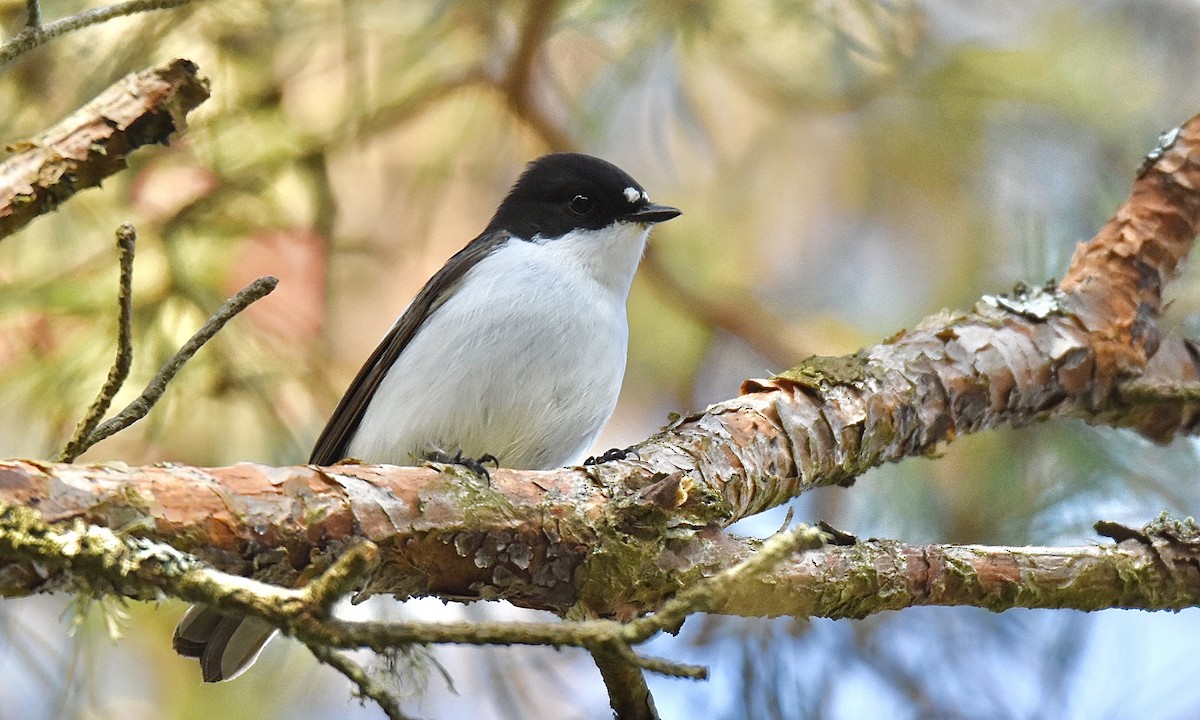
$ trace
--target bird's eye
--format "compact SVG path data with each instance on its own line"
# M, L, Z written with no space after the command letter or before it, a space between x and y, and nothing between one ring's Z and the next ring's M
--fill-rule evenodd
M594 206L593 202L588 196L582 195L576 195L568 202L568 207L574 214L582 216L586 215L591 212Z

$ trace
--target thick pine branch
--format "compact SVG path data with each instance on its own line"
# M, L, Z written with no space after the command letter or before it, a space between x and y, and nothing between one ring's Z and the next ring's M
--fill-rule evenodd
M850 482L871 466L927 453L965 433L1067 415L1136 429L1159 441L1197 427L1196 352L1189 342L1164 334L1156 325L1164 288L1187 257L1200 220L1200 121L1193 119L1171 135L1137 179L1130 198L1092 241L1082 245L1060 287L1015 290L1011 295L984 297L971 312L940 313L885 342L844 358L812 358L778 377L746 382L741 396L684 419L639 446L636 458L591 468L540 472L494 471L490 484L456 468L422 469L346 465L331 468L70 466L17 461L0 464L0 504L37 508L47 522L90 522L162 539L223 569L288 585L300 584L319 574L343 549L366 538L379 548L378 564L364 582L371 592L463 598L506 598L518 604L578 615L627 619L659 607L664 599L746 559L754 544L728 536L720 528L820 485ZM921 604L973 604L988 607L1179 607L1198 604L1194 529L1167 523L1161 528L1116 532L1121 545L1057 549L932 546L919 548L873 541L829 548L790 560L702 606L713 611L749 615L793 614L844 617ZM0 236L72 192L92 160L69 154L77 140L47 141L57 129L0 167ZM0 594L9 596L76 586L88 569L0 552ZM147 124L170 132L204 93L189 62L175 62L160 105L139 97L103 108L161 108ZM127 144L140 114L123 121L90 105L59 126L103 131ZM149 598L155 585L119 587L122 594ZM19 541L11 530L0 530L0 540ZM99 156L121 155L110 145Z
M103 592L150 600L162 593L263 615L309 642L344 648L367 647L378 650L414 643L541 644L585 646L609 652L609 668L617 665L613 652L679 626L690 613L701 611L741 616L858 618L882 611L919 606L976 606L998 611L1014 608L1041 608L1174 610L1200 605L1200 530L1192 520L1179 522L1164 515L1140 530L1111 523L1097 523L1097 531L1117 542L1073 547L994 547L970 545L913 545L887 540L859 541L841 534L833 545L819 544L831 535L804 528L764 543L711 530L659 558L659 562L691 567L667 579L686 587L659 607L621 608L655 612L621 627L607 620L573 625L489 623L444 624L345 622L328 615L336 600L366 583L377 590L400 591L386 584L404 575L400 568L410 560L391 537L385 545L357 542L334 558L321 557L305 570L307 584L299 592L223 574L168 545L101 527L114 524L104 513L125 510L110 500L93 508L90 526L78 519L50 524L42 514L0 503L0 596L19 596L49 590ZM588 576L609 569L583 565L578 582L601 583L610 578ZM445 597L461 597L480 590L472 587L425 591ZM495 572L512 572L510 559L483 558ZM211 565L245 570L226 554ZM519 541L508 546L514 555L523 552ZM481 556L467 554L466 561L478 562ZM628 655L634 664L651 661ZM681 667L662 672L691 673ZM495 594L513 598L500 587ZM181 527L179 533L200 531Z
M118 528L136 519L149 533L237 574L250 572L282 584L298 583L346 544L367 538L381 547L381 565L368 584L369 591L462 598L505 598L524 606L624 618L652 609L674 592L723 565L720 528L820 485L848 482L877 464L926 453L964 433L1065 415L1130 426L1160 440L1195 427L1197 405L1187 393L1173 393L1164 412L1121 391L1141 372L1140 384L1195 379L1194 356L1182 341L1162 342L1156 321L1164 287L1187 257L1200 215L1199 121L1191 120L1174 136L1157 161L1138 177L1131 197L1096 238L1081 247L1060 288L1026 289L981 300L972 312L942 313L885 342L845 358L812 358L777 378L746 382L741 396L679 421L638 448L637 458L591 468L535 473L498 470L489 484L454 467L444 470L343 466L327 469L242 466L218 469L83 467L12 463L0 467L0 502L37 506L51 521L82 517ZM3 592L17 594L53 586L56 581L8 567Z

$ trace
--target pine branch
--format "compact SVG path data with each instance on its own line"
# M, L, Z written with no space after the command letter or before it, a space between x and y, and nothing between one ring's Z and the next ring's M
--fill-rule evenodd
M82 189L98 186L103 179L125 168L128 154L148 144L164 144L186 128L186 115L209 96L207 81L198 76L196 66L188 60L174 60L158 67L130 74L115 83L77 111L34 139L10 144L12 155L0 164L0 239L9 236L38 216L52 210Z
M379 555L361 581L365 592L454 599L501 598L520 606L605 617L649 615L622 626L622 639L634 645L659 631L672 631L689 612L702 611L744 616L851 617L923 605L971 605L993 609L1070 607L1089 610L1118 607L1152 610L1200 606L1200 555L1193 546L1130 542L1057 548L914 545L880 539L820 547L798 561L792 554L706 587L704 580L739 566L757 553L760 544L725 534L706 524L690 536L666 516L655 519L651 509L593 484L582 470L493 473L492 489L464 492L461 478L429 469L343 465L333 469L264 467L246 464L225 468L40 465L25 461L0 461L0 502L41 508L48 523L82 517L109 527L136 526L144 537L201 555L222 571L238 575L253 573L291 587L343 554L343 549L369 539ZM465 624L443 626L436 637L416 628L398 630L369 625L340 636L350 647L429 642L464 639L566 645L570 639L540 627L521 626L527 634L515 637L510 630ZM0 552L0 598L67 588L71 575ZM308 591L327 599L305 599L314 615L345 588L309 584ZM121 593L151 599L156 590L130 586ZM597 625L598 639L611 638L611 628ZM643 541L620 530L636 526ZM293 568L295 558L305 558L309 567Z

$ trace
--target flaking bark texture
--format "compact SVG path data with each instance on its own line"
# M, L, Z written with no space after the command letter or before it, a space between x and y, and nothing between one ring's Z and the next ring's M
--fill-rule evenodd
M1135 377L1166 382L1194 381L1200 375L1194 344L1163 331L1157 323L1165 285L1177 275L1190 250L1200 222L1200 119L1194 117L1170 136L1171 144L1137 177L1132 194L1094 239L1080 245L1059 288L1016 287L1010 294L984 297L970 313L942 312L880 344L843 358L814 357L772 379L745 381L739 398L712 406L639 447L643 467L659 473L686 472L726 499L734 520L767 509L816 485L849 484L870 466L932 452L961 434L1006 425L1023 425L1055 415L1070 415L1136 430L1159 442L1196 429L1200 406L1187 398L1133 406L1120 394L1120 383Z
M14 461L0 463L0 502L36 508L49 523L80 519L114 528L126 527L197 555L221 569L286 585L297 585L328 565L334 552L360 537L380 545L382 562L368 589L405 596L433 594L449 598L507 597L520 604L563 612L577 599L573 578L596 536L588 527L599 516L599 495L581 472L546 473L545 491L513 471L493 471L490 483L466 473L344 465L322 470L310 467L276 468L246 464L224 468L89 466L47 465ZM54 575L40 576L33 566L0 563L0 595L11 596L58 588L65 579Z
M167 144L173 133L181 132L186 126L186 115L209 96L207 81L198 76L196 66L188 60L177 59L156 68L133 73L121 79L73 114L34 139L8 145L12 155L0 165L0 238L7 237L41 214L48 212L80 190L99 185L103 179L125 168L128 154L140 147L150 144Z
M1060 287L1026 288L982 299L971 312L943 312L878 345L844 358L812 358L776 378L746 381L741 396L679 421L638 447L636 457L592 468L539 472L493 471L490 483L463 471L360 466L270 468L252 465L217 468L46 465L20 460L0 464L0 502L37 507L50 522L78 518L159 538L228 570L292 585L314 576L348 542L363 536L379 545L380 565L367 584L368 591L450 598L499 598L572 616L629 617L652 609L667 595L730 564L730 538L720 528L822 484L848 484L872 465L926 453L964 433L1065 415L1132 427L1158 440L1195 428L1198 407L1186 392L1165 406L1133 405L1120 390L1128 379L1176 381L1197 377L1192 345L1165 333L1156 325L1164 288L1187 256L1199 222L1200 120L1184 125L1136 182L1131 197L1093 240L1081 247ZM1048 606L1086 602L1086 598L1041 593L1015 559L982 565L974 574L946 574L970 560L971 549L921 550L919 560L886 544L864 543L838 553L864 555L865 562L908 588L906 595L872 584L870 575L840 575L823 566L816 584L833 582L843 605L807 613L858 616L877 608L968 599L998 609L994 594L972 594L975 588L999 587L1001 597ZM0 560L0 594L15 595L63 587L64 577L39 566ZM739 602L756 613L777 614L760 602L771 594L762 588ZM1134 571L1107 575L1116 603Z
M313 578L346 543L365 537L377 543L378 570L368 580L369 589L405 596L434 594L446 598L504 597L517 604L566 614L628 617L653 609L664 594L740 564L758 550L760 542L735 537L711 527L663 542L652 558L646 550L621 550L599 522L620 513L574 471L538 473L536 480L546 491L524 492L534 484L519 473L502 473L484 506L504 510L464 516L457 485L465 479L428 470L343 466L334 474L311 468L284 469L247 465L206 470L188 467L143 468L50 466L11 462L0 465L0 497L40 509L41 520L63 525L79 520L161 540L200 556L219 569L293 585ZM1192 521L1179 522L1163 517L1141 530L1106 523L1097 529L1119 543L1061 548L910 545L893 541L840 538L840 543L804 553L717 592L696 610L745 616L856 617L918 605L970 605L988 608L1171 609L1200 605L1200 532ZM90 577L87 565L68 559L60 564L22 561L24 524L0 507L0 597L49 591L105 588L149 600L187 567L186 555L167 564L177 570L157 578L162 558L114 585L109 572ZM629 558L628 568L595 558ZM108 564L127 564L118 552ZM605 586L615 594L596 597Z

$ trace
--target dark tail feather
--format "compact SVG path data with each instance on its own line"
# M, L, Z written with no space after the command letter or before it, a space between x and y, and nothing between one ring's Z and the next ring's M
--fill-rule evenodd
M257 658L260 652L277 630L263 619L220 610L202 605L192 605L177 624L172 645L178 654L199 659L204 682L216 682L233 679L246 670Z

